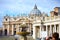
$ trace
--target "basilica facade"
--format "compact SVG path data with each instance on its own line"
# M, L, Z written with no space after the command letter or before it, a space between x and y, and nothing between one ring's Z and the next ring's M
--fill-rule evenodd
M3 35L16 35L16 32L20 32L21 31L20 26L21 24L25 23L28 27L27 31L31 33L30 34L34 39L37 38L41 38L41 31L46 31L47 35L48 36L52 36L52 33L57 32L59 33L59 37L60 35L60 7L55 7L53 11L50 12L50 16L49 16L45 13L43 12L42 14L41 12L37 7L36 5L35 5L31 12L27 15L29 16L21 16L13 17L7 16L9 15L4 16L3 23Z

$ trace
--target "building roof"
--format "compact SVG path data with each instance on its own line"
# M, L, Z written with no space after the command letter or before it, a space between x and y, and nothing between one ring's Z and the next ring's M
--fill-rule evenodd
M35 15L39 14L37 15L41 14L40 10L38 9L36 3L35 5L31 12L29 13L31 14L35 14L33 15L37 14Z
M60 9L60 7L56 7L53 9L57 8Z

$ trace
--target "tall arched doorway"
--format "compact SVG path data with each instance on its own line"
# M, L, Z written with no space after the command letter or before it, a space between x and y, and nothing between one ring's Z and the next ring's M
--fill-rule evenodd
M40 38L40 26L36 26L36 37L39 38Z
M16 31L14 31L14 35L16 35Z
M0 37L2 34L2 30L0 30Z
M5 29L4 32L5 35L7 35L7 29Z

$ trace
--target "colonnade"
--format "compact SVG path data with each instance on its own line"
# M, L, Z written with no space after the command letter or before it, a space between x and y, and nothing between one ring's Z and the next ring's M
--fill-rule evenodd
M3 35L5 35L5 28L7 31L7 35L14 35L14 31L19 32L21 31L20 26L19 24L14 25L15 24L10 25L5 25L7 26L3 25ZM31 32L31 24L27 24L28 28L27 31L30 32ZM10 32L11 32L11 33L10 34Z
M47 32L47 36L53 36L51 35L55 32L59 33L59 38L60 36L60 24L54 24L50 25L43 25L43 27L41 25L33 25L33 37L34 39L38 37L36 36L39 36L36 34L40 33L39 35L40 35L38 38L41 38L41 35L42 28L44 32L45 30ZM39 30L38 31L40 32L35 31L38 29L35 29L39 26Z

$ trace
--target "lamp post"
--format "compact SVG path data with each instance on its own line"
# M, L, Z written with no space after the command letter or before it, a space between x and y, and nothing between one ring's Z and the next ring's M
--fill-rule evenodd
M44 27L42 19L41 22L41 31L44 31L43 27L44 29Z
M42 33L44 30L43 19L43 17L41 17L41 32L42 36L44 34ZM44 40L44 38L45 37L41 36L41 40Z
M41 36L42 34L41 38L43 39L40 40L45 40L45 39L47 36L47 31L44 30L44 28L45 28L43 24L44 24L44 20L43 22L44 18L42 16L41 21Z

